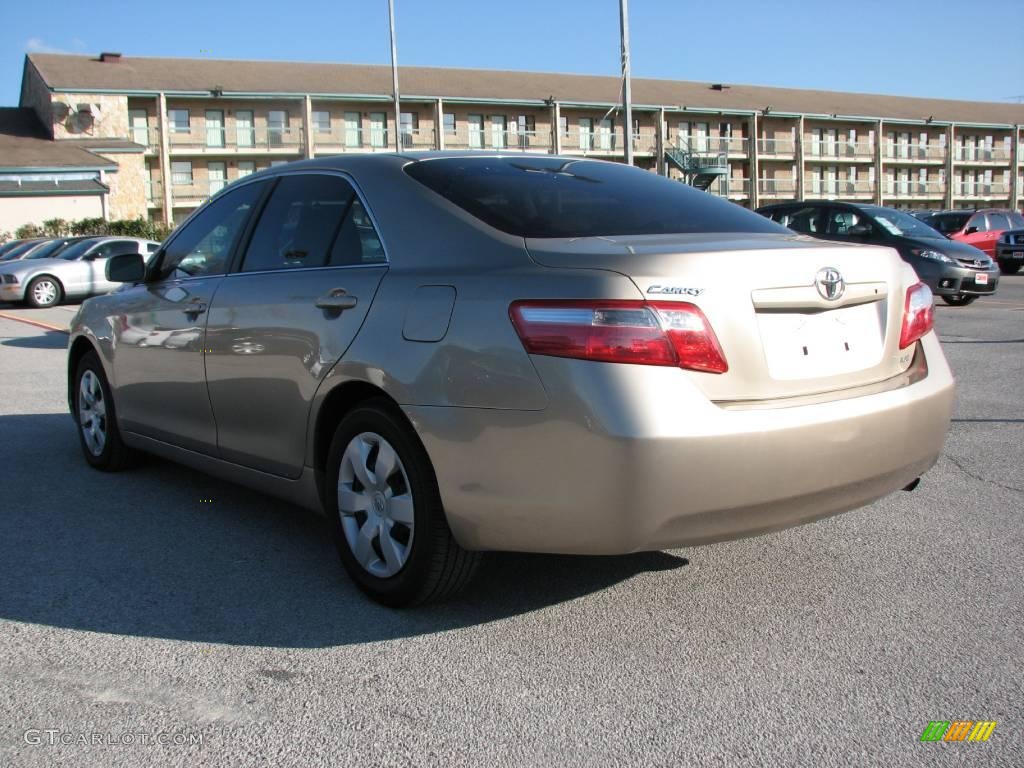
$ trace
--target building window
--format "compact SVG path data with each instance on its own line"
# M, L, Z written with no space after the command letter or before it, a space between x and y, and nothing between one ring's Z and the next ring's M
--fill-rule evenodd
M407 148L413 146L415 138L418 134L419 129L418 118L418 113L414 112L402 112L400 115L400 134L402 142L402 146Z
M193 182L192 162L188 161L173 161L171 165L172 177L172 184L179 186L191 186Z
M563 138L568 138L569 136L568 118L564 116L559 116L559 129L560 133Z
M189 110L185 109L168 109L168 119L169 129L171 133L187 133L190 129L190 123Z
M271 147L284 145L285 141L285 137L288 131L289 118L287 112L283 110L270 110L268 113L268 142Z
M443 113L443 124L445 135L454 135L456 132L456 119L454 113Z
M145 109L133 109L129 111L129 128L131 136L133 142L145 146L149 146L148 116Z
M320 134L329 134L331 131L331 126L330 111L312 111L312 121L315 133Z
M255 163L252 161L240 161L237 165L238 172L237 174L238 178L243 178L255 172Z
M519 115L515 124L518 131L518 143L519 147L524 149L529 147L532 139L536 134L535 118L531 115Z

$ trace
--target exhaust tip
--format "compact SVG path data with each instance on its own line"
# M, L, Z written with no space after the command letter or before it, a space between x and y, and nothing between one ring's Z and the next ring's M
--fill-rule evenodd
M915 490L921 482L921 478L919 477L911 482L902 489L904 491L910 492Z

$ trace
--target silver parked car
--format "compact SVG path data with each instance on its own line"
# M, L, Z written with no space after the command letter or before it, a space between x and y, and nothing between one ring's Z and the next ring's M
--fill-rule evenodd
M622 164L547 156L438 153L334 157L290 164L237 181L187 219L145 268L137 255L111 259L109 277L130 287L84 303L73 323L69 353L69 399L86 461L101 469L119 469L144 450L325 512L344 567L363 590L388 605L406 605L449 594L469 578L482 550L611 554L702 544L771 531L856 508L915 482L937 460L949 424L954 383L933 328L933 295L893 249L816 241L683 184Z
M66 298L78 298L110 292L118 288L118 284L107 280L105 273L106 263L111 256L126 254L141 254L148 256L157 250L160 244L154 241L128 237L95 237L91 238L68 238L42 242L21 258L0 264L0 301L23 302L35 307L47 307L56 305Z

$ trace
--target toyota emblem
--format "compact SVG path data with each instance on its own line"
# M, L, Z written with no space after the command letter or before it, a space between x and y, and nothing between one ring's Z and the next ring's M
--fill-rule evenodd
M845 282L840 272L836 268L830 267L826 267L819 270L815 279L815 283L818 293L825 299L829 301L834 301L839 299L843 294L845 290Z

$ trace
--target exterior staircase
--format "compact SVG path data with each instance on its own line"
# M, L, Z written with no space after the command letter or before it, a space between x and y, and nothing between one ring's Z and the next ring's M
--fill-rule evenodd
M694 151L692 144L688 143L680 146L668 144L665 149L665 154L667 162L678 169L683 175L685 182L697 188L705 191L717 180L723 177L728 177L729 171L729 165L726 152L711 150Z

